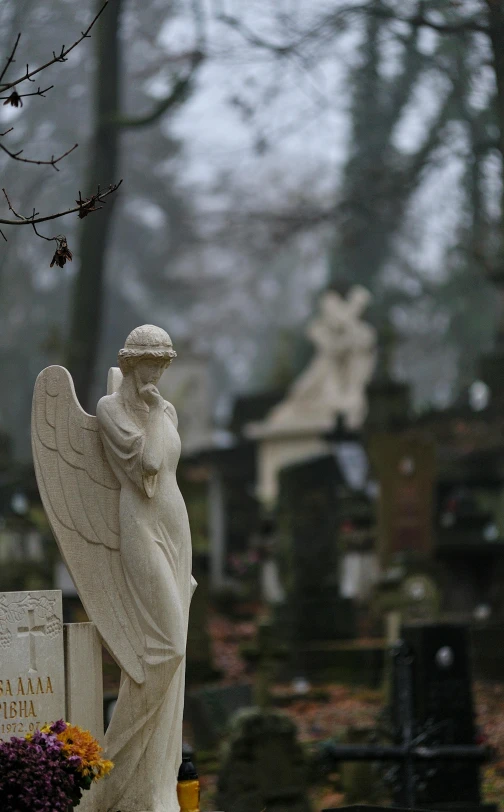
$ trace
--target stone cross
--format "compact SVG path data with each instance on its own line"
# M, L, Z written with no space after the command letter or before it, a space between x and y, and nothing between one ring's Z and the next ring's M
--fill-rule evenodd
M37 671L36 658L36 649L35 638L38 636L44 636L46 628L45 622L38 625L36 625L35 613L34 609L27 610L28 622L28 626L21 626L17 628L19 638L28 636L29 640L30 666L30 671Z

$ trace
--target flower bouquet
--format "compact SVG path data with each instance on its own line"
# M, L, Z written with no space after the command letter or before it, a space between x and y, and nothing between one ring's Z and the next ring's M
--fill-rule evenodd
M68 812L79 804L83 790L89 789L93 783L107 774L113 767L112 763L101 758L102 748L89 732L60 720L50 725L46 725L33 733L29 733L23 738L14 737L7 741L0 741L0 809L4 812Z

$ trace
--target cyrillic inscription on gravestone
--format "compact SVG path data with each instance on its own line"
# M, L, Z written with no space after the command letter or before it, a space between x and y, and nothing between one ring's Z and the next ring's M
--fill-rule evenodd
M22 736L40 727L47 722L52 722L65 716L65 697L62 606L61 592L57 590L45 591L17 592L0 593L0 739L8 739L14 736Z

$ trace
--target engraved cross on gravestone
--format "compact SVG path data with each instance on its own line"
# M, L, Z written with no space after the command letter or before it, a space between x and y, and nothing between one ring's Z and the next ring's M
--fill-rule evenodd
M36 626L35 613L34 609L27 610L28 621L28 625L18 627L18 638L28 636L29 640L30 670L37 671L36 658L36 652L35 639L38 635L43 636L46 630L46 626L45 622Z
M23 592L0 593L0 646L2 653L0 664L0 739L8 739L15 735L20 736L65 716L65 683L64 676L62 604L60 591L33 591Z

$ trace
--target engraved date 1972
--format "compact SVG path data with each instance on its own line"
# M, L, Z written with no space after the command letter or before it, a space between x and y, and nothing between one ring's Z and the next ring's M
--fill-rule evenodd
M32 722L26 725L24 722L14 722L12 723L4 723L0 724L0 733L3 735L9 734L13 735L21 733L33 733L36 729L37 726Z

